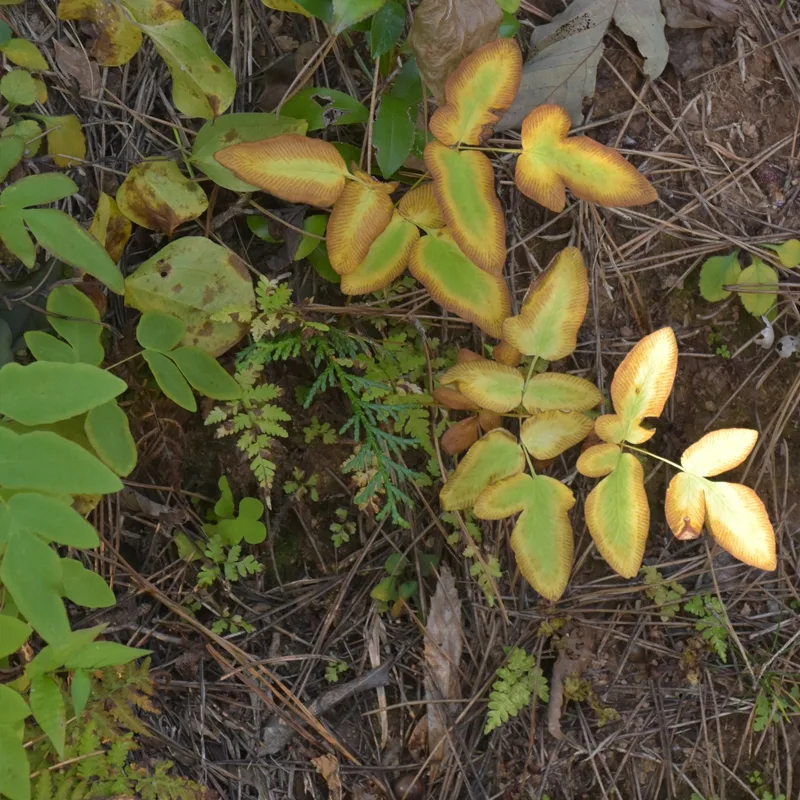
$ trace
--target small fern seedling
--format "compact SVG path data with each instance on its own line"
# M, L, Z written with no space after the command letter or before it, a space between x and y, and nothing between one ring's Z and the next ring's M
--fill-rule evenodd
M727 663L728 637L728 632L725 622L724 610L718 597L708 594L703 596L697 595L684 604L684 610L699 618L695 624L696 629L700 635L717 654L723 663Z
M489 733L507 722L529 704L534 695L544 702L549 702L549 685L540 668L536 665L534 657L521 648L513 648L508 654L508 660L505 666L497 669L497 678L493 683L488 706L489 710L483 734Z

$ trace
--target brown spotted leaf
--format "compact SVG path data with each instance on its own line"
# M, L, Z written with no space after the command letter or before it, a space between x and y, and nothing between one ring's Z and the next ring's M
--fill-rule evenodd
M57 13L60 20L78 20L91 24L96 38L88 54L103 66L120 66L130 61L139 49L142 42L142 31L130 20L121 6L113 0L60 0Z

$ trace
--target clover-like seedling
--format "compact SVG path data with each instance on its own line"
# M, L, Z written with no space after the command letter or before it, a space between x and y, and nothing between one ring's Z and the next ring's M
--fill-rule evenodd
M266 539L266 527L262 521L264 513L264 505L260 500L250 497L244 497L239 503L237 514L233 497L227 477L222 475L218 483L221 493L220 500L214 505L214 516L217 520L215 524L204 524L204 530L210 536L219 535L223 543L227 545L237 545L243 540L250 544L259 544Z
M501 114L511 105L520 84L522 59L519 47L512 39L499 39L481 47L465 59L446 82L446 103L431 116L429 128L435 138L425 147L424 160L433 182L418 184L394 204L390 196L399 184L380 181L353 166L350 170L334 145L290 132L259 141L242 142L217 150L215 160L239 179L290 202L333 208L327 227L327 247L333 269L341 276L341 290L348 294L366 294L386 287L407 269L440 305L477 325L488 334L500 338L510 310L510 296L502 274L506 256L506 225L496 192L493 166L483 150L516 153L515 183L522 193L555 212L565 208L567 187L577 197L606 205L631 206L656 200L655 189L621 154L586 137L567 137L571 121L565 109L550 104L534 109L523 122L521 149L483 148Z

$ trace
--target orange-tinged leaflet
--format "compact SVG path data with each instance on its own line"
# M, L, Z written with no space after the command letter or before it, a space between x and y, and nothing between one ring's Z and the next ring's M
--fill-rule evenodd
M357 270L360 264L367 258L370 248L387 227L392 218L393 210L393 203L382 187L377 187L358 181L352 181L347 184L335 204L327 225L326 240L328 252L333 269L340 275L346 275Z
M515 98L521 77L522 57L519 47L514 39L502 38L484 45L465 58L447 81L445 89L446 104L438 109L431 117L429 127L434 136L445 145L469 144L476 145L490 136L496 123Z
M344 160L332 144L318 139L312 139L296 134L285 134L264 140L251 142L242 142L220 150L213 157L242 180L288 202L308 204L324 208L332 206L342 193L348 173Z
M400 200L397 207L398 212L406 219L419 227L427 230L443 228L446 224L433 191L433 183L425 182L409 190Z
M626 207L646 204L657 200L657 193L649 181L618 152L584 136L566 138L570 127L570 116L561 106L545 105L533 110L522 122L522 138L523 152L516 163L515 182L522 193L549 209L558 212L565 208L567 187L578 198L607 206Z
M495 191L493 168L488 158L481 152L452 150L437 142L429 142L425 149L424 156L425 164L432 176L434 192L443 216L452 235L461 250L477 266L493 274L501 274L505 261L506 249L505 244L506 228L501 205Z

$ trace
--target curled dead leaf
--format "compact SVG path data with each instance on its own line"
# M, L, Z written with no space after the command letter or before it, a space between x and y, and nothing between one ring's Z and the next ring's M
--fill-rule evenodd
M441 446L445 453L449 455L457 455L470 447L477 441L480 429L478 416L471 416L456 423L447 430L441 438Z

